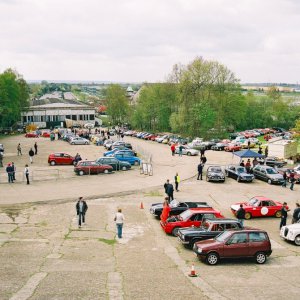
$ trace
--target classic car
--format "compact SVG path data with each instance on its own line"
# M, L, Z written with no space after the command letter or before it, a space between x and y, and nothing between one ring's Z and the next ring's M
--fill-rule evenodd
M259 163L263 165L264 164L268 166L274 167L281 168L285 165L287 164L287 162L279 159L278 157L268 157L264 159L258 159Z
M232 143L230 144L228 144L224 149L225 151L230 152L237 151L241 150L241 148L240 144Z
M281 228L280 235L283 239L294 242L297 246L300 246L300 224L298 220L298 223L296 223L289 225L284 226Z
M185 155L190 156L194 156L199 155L199 151L195 149L188 147L190 146L185 145L181 145L182 149L182 154ZM175 153L178 154L179 152L179 147L181 146L177 146L175 149Z
M174 215L178 215L184 211L190 208L194 208L211 207L206 203L208 202L191 202L187 201L183 202L179 202L175 200L173 200L169 205L171 209L169 214L170 216ZM160 216L163 210L163 203L155 203L151 205L150 209L150 213L154 215L155 217L160 218Z
M232 205L231 206L231 210L234 215L236 215L237 211L240 207L240 204L243 204L243 207L245 211L245 219L250 219L253 217L263 217L272 216L278 218L282 217L281 216L281 210L283 206L283 204L279 202L263 196L256 196L252 198L247 202L239 202Z
M112 166L112 167L114 171L118 170L122 170L125 171L131 169L131 164L127 162L123 161L121 161L113 157L103 157L98 159L95 161L99 164L108 165Z
M217 151L221 151L225 149L226 146L227 148L228 144L229 143L218 142L220 143L217 143L211 147L211 150Z
M242 149L247 149L249 146L249 148L253 148L257 145L256 144L250 141L250 143L248 143L248 140L246 140L242 143L240 144L242 145L240 145Z
M130 163L131 165L135 165L136 166L140 165L141 161L140 158L137 157L133 155L130 156L126 154L118 153L119 152L115 153L111 156L119 160L120 161L122 161Z
M97 162L93 161L81 161L77 163L77 164L74 168L74 172L78 175L82 176L83 175L106 173L111 173L113 170L113 168L109 165L98 164Z
M225 175L221 167L219 166L210 166L207 168L206 175L206 181L215 181L220 182L218 181L225 182Z
M53 153L48 156L48 162L51 166L58 165L74 165L76 164L75 159L74 157L66 153L65 153L59 152L61 153Z
M178 238L181 243L185 246L191 249L193 248L195 242L199 241L213 238L226 230L237 230L242 229L242 225L238 220L234 219L206 219L200 227L195 227L183 228L179 229L178 234Z
M40 136L35 132L27 132L25 135L26 138L37 138Z
M72 145L89 145L90 143L90 141L84 138L80 137L76 137L78 136L74 137L71 137L70 141L68 142Z
M293 173L295 181L295 183L300 183L300 173L297 173L294 169L286 168L280 168L282 169L277 169L278 173L282 175L283 175L285 171L286 172L287 178L288 182L289 181L292 173Z
M273 168L269 166L256 165L252 170L254 177L261 180L269 182L267 183L270 184L282 184L284 180L283 179L283 175L279 174L279 172Z
M194 225L195 226L199 227L204 219L223 218L224 218L219 211L209 207L210 208L205 208L201 207L203 208L192 208L187 210L183 212L179 215L169 217L165 222L161 221L160 222L161 226L163 229L167 234L171 234L175 236L177 236L178 230L183 227L189 227Z
M225 172L226 176L237 180L239 182L245 181L248 182L252 182L254 178L254 175L252 174L248 174L246 168L238 165L229 165L225 168Z
M231 230L225 231L214 238L194 243L193 250L200 260L205 262L210 265L216 265L222 258L255 258L255 260L258 264L262 264L266 262L268 256L270 256L272 252L270 239L266 231L256 229L245 229L241 230Z

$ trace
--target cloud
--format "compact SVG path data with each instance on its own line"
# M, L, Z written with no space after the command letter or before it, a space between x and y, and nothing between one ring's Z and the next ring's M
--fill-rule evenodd
M28 79L41 79L139 81L148 81L163 80L171 70L173 64L180 62L186 64L197 56L220 61L233 70L241 81L267 81L296 82L299 74L298 36L300 4L295 0L242 0L238 1L232 0L154 0L150 1L140 0L114 0L110 1L96 0L42 0L22 0L6 1L0 0L0 71L8 67L14 67Z

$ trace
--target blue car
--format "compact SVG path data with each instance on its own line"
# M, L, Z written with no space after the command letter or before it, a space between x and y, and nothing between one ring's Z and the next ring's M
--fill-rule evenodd
M132 165L140 165L141 161L139 158L133 155L134 156L129 156L125 154L121 153L116 153L112 156L114 157L120 161L123 161L128 162Z
M118 152L123 152L121 153L125 152L130 155L132 154L132 155L136 156L136 152L126 147L122 146L115 148L112 150L104 152L104 156L111 156Z

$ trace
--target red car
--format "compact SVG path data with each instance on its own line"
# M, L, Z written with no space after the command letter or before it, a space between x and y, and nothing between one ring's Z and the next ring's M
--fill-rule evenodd
M195 208L189 209L183 212L179 215L168 218L165 222L161 221L160 222L161 225L163 229L166 233L171 234L175 236L177 236L178 230L183 227L189 227L194 226L199 227L204 219L220 218L224 218L224 216L222 216L220 212L210 207L206 208Z
M29 132L25 134L25 137L28 138L37 138L40 136L35 132Z
M113 169L113 167L109 165L106 165L100 164L94 161L80 161L74 168L74 172L78 175L82 176L83 175L93 174L106 173L112 173Z
M225 151L230 152L237 151L241 150L241 146L237 144L228 144L228 146L224 148Z
M75 163L75 158L72 156L66 153L53 153L48 156L48 162L51 166L58 165L74 165Z
M300 183L300 174L297 174L296 171L292 170L294 169L285 168L281 168L283 169L278 169L279 174L282 174L282 176L285 171L286 173L288 182L289 180L290 182L291 173L295 174L294 175L295 183Z
M48 131L43 131L41 136L46 138L50 138L50 134L52 134Z
M245 219L250 219L253 217L259 217L274 216L278 218L282 217L281 216L281 210L283 206L283 204L277 201L275 201L263 196L256 196L252 198L247 202L240 202L233 205L231 205L231 210L234 215L236 215L237 210L240 208L240 204L243 204L243 208L245 209Z

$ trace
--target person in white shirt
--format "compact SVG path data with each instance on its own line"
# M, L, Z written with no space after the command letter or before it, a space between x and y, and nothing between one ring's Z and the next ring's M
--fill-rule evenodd
M29 169L28 164L25 165L24 174L25 176L27 181L27 185L29 185L30 184L29 179Z
M114 220L116 223L117 228L117 232L118 238L122 238L122 231L123 225L125 218L122 212L122 209L118 209L118 211L115 215Z

